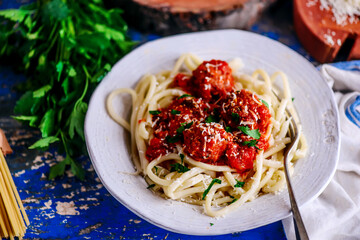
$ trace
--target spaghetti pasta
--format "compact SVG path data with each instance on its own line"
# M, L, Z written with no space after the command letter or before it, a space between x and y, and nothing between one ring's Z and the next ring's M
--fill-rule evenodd
M16 236L20 239L24 237L26 229L29 224L29 220L22 203L16 187L5 159L4 154L11 152L10 146L9 146L1 129L0 130L0 197L0 236L6 238L15 239Z
M184 54L178 60L172 70L164 71L154 75L148 73L140 80L135 89L119 89L112 92L109 96L106 104L109 115L117 122L131 133L131 152L138 173L143 174L153 191L163 197L203 206L206 214L212 217L223 216L233 211L246 202L254 199L261 194L279 192L285 185L283 166L283 150L290 140L287 136L290 121L285 114L287 108L299 123L299 119L294 108L287 76L281 72L277 72L270 76L264 70L258 69L251 76L240 72L243 63L237 58L228 64L219 60L204 61L192 54ZM124 93L131 94L133 103L130 123L117 114L112 105L114 95ZM296 144L297 148L291 155L291 168L296 160L304 156L307 150L306 141L299 124L302 137ZM284 98L279 100L274 93L279 94L279 89L274 88L277 77L282 81L282 94Z

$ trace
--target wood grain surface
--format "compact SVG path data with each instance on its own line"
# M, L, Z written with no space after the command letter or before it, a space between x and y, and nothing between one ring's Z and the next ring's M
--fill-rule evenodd
M125 9L124 18L134 27L144 32L150 32L162 35L167 35L188 32L228 28L249 29L267 8L278 0L229 0L225 1L215 0L198 0L200 1L187 0L183 1L179 0L107 0L108 4L114 6L119 6Z

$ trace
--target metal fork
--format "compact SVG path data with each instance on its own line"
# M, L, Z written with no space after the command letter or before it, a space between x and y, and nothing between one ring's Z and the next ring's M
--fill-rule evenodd
M295 145L298 141L300 137L296 121L295 121L290 112L286 108L287 119L291 118L289 129L289 135L291 139L291 143L287 144L285 149L284 150L284 165L288 191L291 205L291 210L293 215L294 225L295 232L297 240L308 240L309 238L305 227L298 207L293 190L290 179L290 176L288 168L288 160L287 162L288 157Z

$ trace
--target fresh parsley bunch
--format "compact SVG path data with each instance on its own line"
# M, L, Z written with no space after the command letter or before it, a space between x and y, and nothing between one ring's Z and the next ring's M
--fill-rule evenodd
M80 164L75 161L76 157L86 152L84 141L84 120L88 105L89 96L115 62L132 49L134 44L126 37L127 25L121 17L122 10L118 9L105 9L102 0L78 0L74 1L58 0L39 0L18 9L9 9L0 11L0 62L11 64L26 75L29 80L19 88L27 92L17 101L14 111L14 118L40 130L42 138L28 148L35 149L47 149L51 143L60 142L60 147L66 154L66 159L52 167L48 178L52 179L63 174L67 165L71 167L72 172L80 179L84 179L85 173Z

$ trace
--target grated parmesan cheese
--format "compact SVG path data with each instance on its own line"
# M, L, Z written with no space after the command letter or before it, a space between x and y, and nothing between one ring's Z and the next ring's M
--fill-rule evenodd
M345 25L348 23L356 23L359 21L360 11L360 0L320 0L321 5L319 9L331 10L334 16L334 18L335 22L339 25ZM313 3L315 1L313 0L311 1L307 1Z

